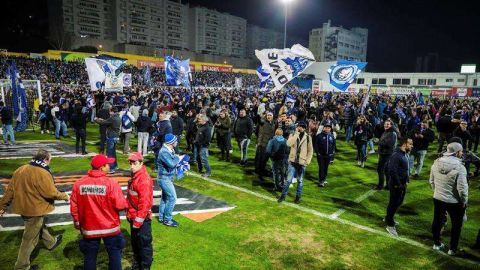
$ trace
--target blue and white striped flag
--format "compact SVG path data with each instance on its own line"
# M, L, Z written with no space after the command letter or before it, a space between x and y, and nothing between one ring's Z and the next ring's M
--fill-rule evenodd
M184 156L179 156L180 158L180 160L176 168L176 176L177 180L179 180L183 178L185 174L186 171L190 170L190 166L189 162L190 158L188 155L182 155Z
M26 130L27 126L28 115L27 110L27 103L25 89L23 83L17 70L16 65L14 60L11 60L9 68L9 75L11 80L12 96L12 100L14 112L14 117L17 123L15 127L15 131L22 131Z
M181 60L177 59L172 56L165 56L165 72L167 85L172 86L177 86L182 85L186 87L190 87L190 75L191 71L190 70L189 59L185 60Z
M360 114L364 114L365 109L367 106L369 101L369 97L371 88L371 86L369 86L368 90L364 97L363 102L362 100L361 110Z

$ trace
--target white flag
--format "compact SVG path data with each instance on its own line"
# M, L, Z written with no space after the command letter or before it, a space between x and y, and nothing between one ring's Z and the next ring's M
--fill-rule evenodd
M270 74L274 85L273 90L279 90L290 81L302 73L309 66L315 61L314 57L311 51L299 44L294 44L292 48L280 49L271 49L255 50L255 54L262 64L262 68Z

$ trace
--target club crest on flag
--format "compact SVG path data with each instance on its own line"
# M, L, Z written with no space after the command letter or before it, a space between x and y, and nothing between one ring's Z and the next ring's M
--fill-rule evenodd
M367 64L366 62L357 62L351 61L341 60L334 64L328 69L328 73L330 78L330 83L335 87L343 91L348 88L348 87L355 79L358 74L364 69Z

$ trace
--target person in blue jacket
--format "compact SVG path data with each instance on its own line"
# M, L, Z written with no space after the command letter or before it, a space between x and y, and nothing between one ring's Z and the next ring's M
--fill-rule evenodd
M328 171L328 166L333 160L335 152L336 146L336 140L333 135L332 128L331 124L325 124L322 131L316 135L315 144L314 150L317 155L317 160L319 168L319 180L318 187L324 187L327 182L326 179Z
M162 147L159 152L157 160L158 178L158 184L162 190L162 194L159 209L159 222L160 222L167 226L173 227L177 227L179 223L172 219L172 214L177 197L173 182L173 178L176 172L176 167L180 160L178 156L175 153L175 148L177 144L177 137L171 133L167 133L164 138L164 142Z
M266 150L267 155L271 158L272 162L272 172L274 183L274 191L279 191L283 190L287 175L288 161L288 157L289 153L287 144L286 143L287 140L283 137L283 131L281 128L277 128L275 132L275 136L268 142Z

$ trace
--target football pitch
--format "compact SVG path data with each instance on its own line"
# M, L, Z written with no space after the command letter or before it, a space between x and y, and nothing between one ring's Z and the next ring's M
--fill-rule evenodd
M238 147L234 144L233 162L218 161L219 152L214 141L211 145L209 159L213 175L208 179L200 177L193 165L190 174L176 184L184 188L226 203L235 208L199 223L181 215L174 217L181 225L177 228L165 227L156 221L152 222L154 255L153 269L385 269L480 269L480 252L468 248L473 244L480 225L480 186L478 178L470 180L468 216L462 230L460 245L469 255L468 259L453 258L441 252L432 251L431 223L433 216L432 191L428 182L429 169L436 155L436 144L431 145L420 178L411 180L404 203L397 213L399 239L389 236L382 221L388 201L388 192L371 190L377 182L376 166L377 155L369 155L365 168L358 167L355 160L356 150L354 144L346 144L340 134L335 162L329 167L328 184L322 189L317 187L318 169L315 156L306 172L301 205L293 204L294 187L284 203L278 204L275 198L280 194L271 190L271 179L266 177L266 183L260 183L254 173L253 162L255 151L253 141L249 150L249 164L245 167L240 167ZM64 233L64 239L61 245L51 253L40 245L32 256L32 264L37 264L43 269L82 269L82 255L78 247L80 234L70 225L51 227L53 234ZM15 262L23 231L0 231L1 252L0 257L0 269L12 269ZM56 173L89 169L89 157L55 157L51 164L52 171ZM0 175L8 177L19 166L27 163L29 159L0 159ZM54 136L27 131L17 134L17 141L51 141ZM129 243L129 224L123 220L123 232L127 239L127 245L123 257L123 267L129 266L132 260L132 252ZM89 125L87 139L90 143L87 148L87 152L97 152L97 147L93 143L98 140L98 126ZM108 264L107 253L102 247L98 257L99 269L107 269ZM120 169L128 169L127 158L118 152ZM147 165L153 177L153 156L149 155ZM442 235L445 245L449 240L449 227ZM66 138L61 141L70 146L74 145L74 138ZM136 151L136 139L132 138L129 146Z

